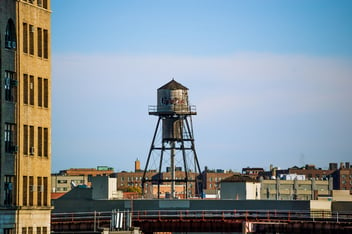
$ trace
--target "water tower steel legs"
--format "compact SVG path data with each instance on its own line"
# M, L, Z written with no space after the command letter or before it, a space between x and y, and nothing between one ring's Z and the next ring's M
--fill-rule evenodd
M152 141L148 155L147 161L145 167L143 174L142 181L142 193L144 196L144 185L146 181L146 174L148 167L150 159L151 154L154 148L154 145L156 137L160 123L161 119L161 117L159 117L157 122L156 129L155 129ZM161 155L161 159L162 161L162 157ZM159 190L158 193L159 194ZM158 196L159 199L159 195Z
M194 143L193 132L188 121L187 117L191 117L188 115L179 115L175 116L159 116L157 124L149 152L142 180L142 191L144 196L145 190L145 183L150 181L149 185L158 184L158 198L160 198L160 185L164 182L170 183L171 187L171 198L176 198L176 182L185 184L184 190L185 194L185 198L189 198L188 188L189 182L194 182L195 188L197 187L196 194L200 195L202 189L201 187L201 173L200 168L195 150ZM161 121L167 119L175 120L173 121L179 125L174 129L178 131L172 138L166 138L161 140L161 146L156 146L155 142ZM154 150L160 150L160 158L156 177L148 178L146 177L149 167L150 159ZM164 158L164 151L170 150L170 167L171 179L164 179L162 175L163 162ZM182 152L184 178L176 178L176 160L177 150ZM189 175L190 169L187 160L187 151L191 151L194 155L191 160L194 160L194 166L195 178L190 179Z
M176 198L175 187L175 141L171 141L173 142L170 142L171 147L170 156L170 160L171 178L171 198L175 199Z

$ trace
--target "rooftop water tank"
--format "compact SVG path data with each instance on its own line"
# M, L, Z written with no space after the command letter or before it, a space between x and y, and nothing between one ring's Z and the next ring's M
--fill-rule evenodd
M166 114L170 113L174 113L179 114L186 113L190 111L189 107L188 96L188 90L189 89L177 82L174 79L169 82L157 90L157 112Z

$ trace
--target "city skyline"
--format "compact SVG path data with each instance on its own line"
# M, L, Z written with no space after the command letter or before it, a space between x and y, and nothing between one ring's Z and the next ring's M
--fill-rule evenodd
M283 168L312 164L326 169L329 162L349 162L352 154L352 105L352 79L352 30L351 1L332 2L328 1L268 1L264 2L230 1L177 1L172 2L154 1L106 1L102 4L90 4L77 0L73 2L52 0L52 43L53 97L52 120L52 172L74 167L95 167L100 164L114 167L117 171L133 169L135 159L139 158L143 170L157 119L148 115L148 105L156 105L157 89L173 78L189 88L190 103L197 106L198 115L193 117L195 144L201 167L232 169L238 171L247 166L268 168L270 164Z

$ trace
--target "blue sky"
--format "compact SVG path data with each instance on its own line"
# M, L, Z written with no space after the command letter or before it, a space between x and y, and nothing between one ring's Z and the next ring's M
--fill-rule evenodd
M95 167L99 165L107 165L119 170L132 170L136 158L140 159L143 167L145 163L157 120L155 116L148 116L148 105L156 105L156 90L173 78L189 88L190 102L197 106L198 115L193 118L197 153L202 167L229 169L238 171L247 166L268 168L270 164L283 168L296 165L313 164L324 168L331 162L351 161L352 155L352 1L151 1L124 1L106 0L97 2L57 0L52 0L52 93L52 117L53 121L52 140L53 171L74 167Z

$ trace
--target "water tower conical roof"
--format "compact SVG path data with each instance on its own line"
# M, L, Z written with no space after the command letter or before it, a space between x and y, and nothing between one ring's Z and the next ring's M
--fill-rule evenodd
M177 90L179 89L184 90L188 90L188 88L177 82L173 79L172 80L158 89L159 90L164 89L173 90Z

